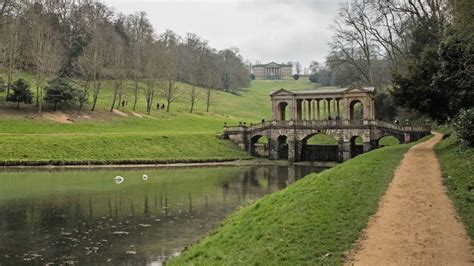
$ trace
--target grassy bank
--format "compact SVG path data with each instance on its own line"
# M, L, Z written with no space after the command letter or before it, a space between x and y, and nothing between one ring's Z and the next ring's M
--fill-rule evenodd
M474 239L474 149L463 146L454 134L439 143L435 148L443 172L444 182L448 190L448 194L453 202L458 214L465 225L471 239Z
M0 160L5 165L22 165L50 163L54 164L105 163L141 163L174 162L219 161L243 158L250 158L247 154L229 141L221 140L210 134L125 134L91 135L5 135L0 138Z
M254 265L262 265L339 264L344 260L346 252L350 250L368 221L369 216L375 212L380 198L384 193L393 176L394 171L399 164L404 154L413 144L407 144L383 148L360 156L336 167L317 174L310 175L286 189L263 198L237 212L226 220L222 226L178 257L171 261L171 265L191 264L202 265L227 265L231 264Z

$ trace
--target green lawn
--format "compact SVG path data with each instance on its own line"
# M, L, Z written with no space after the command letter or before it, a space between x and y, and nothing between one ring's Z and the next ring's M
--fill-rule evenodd
M292 90L313 88L317 86L306 80L286 80L282 81L254 81L238 95L220 91L212 91L212 102L210 112L205 112L205 89L199 88L199 98L193 114L189 114L187 93L190 87L186 84L181 84L181 95L177 101L171 105L171 112L167 113L163 110L153 110L150 116L145 115L145 99L141 90L136 111L141 117L134 115L131 110L133 90L130 82L123 97L129 101L128 106L119 110L129 115L125 117L109 112L112 96L110 82L104 81L104 86L98 101L97 111L89 112L90 106L85 106L79 117L76 111L65 111L76 122L68 124L61 124L36 115L34 105L22 106L19 111L13 108L14 104L3 101L6 93L0 94L0 161L57 161L72 162L99 161L116 163L122 161L153 161L224 160L248 158L247 154L241 151L232 143L216 139L216 135L222 132L224 122L237 125L240 120L249 123L258 123L262 118L271 119L271 104L269 93L282 87ZM21 77L29 81L34 92L34 76L28 73L19 73L16 78ZM161 104L165 100L158 98Z
M474 239L474 148L468 148L462 145L455 135L452 135L438 144L435 148L443 172L444 182L448 190L448 194L453 202L458 214L465 225L468 233L471 239Z
M238 211L228 218L221 227L207 236L194 246L186 250L178 257L170 261L170 265L287 265L322 264L327 265L340 264L344 261L346 252L352 249L352 245L358 238L362 229L366 226L369 216L375 212L380 198L384 193L393 176L394 171L402 159L404 153L414 144L405 144L378 149L360 156L319 174L312 174L283 190L265 197Z

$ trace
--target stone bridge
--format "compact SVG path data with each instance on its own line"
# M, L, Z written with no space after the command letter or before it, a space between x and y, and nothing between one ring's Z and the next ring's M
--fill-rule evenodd
M406 143L417 140L430 133L430 127L426 126L399 125L375 120L374 88L364 88L357 86L353 86L346 88L339 88L329 87L306 91L289 91L281 89L271 94L272 104L272 114L273 120L254 125L247 126L244 122L237 126L224 126L224 137L238 144L240 148L247 151L253 155L257 155L258 140L263 136L267 138L268 142L264 147L266 152L262 153L270 159L288 159L291 163L304 160L322 158L340 162L351 158L359 154L379 147L379 140L386 136L392 136L398 139L400 143ZM308 140L316 134L326 134L336 139L337 145L308 145ZM362 146L355 143L359 136L362 140ZM321 153L328 156L320 156ZM285 119L290 116L290 120Z
M379 147L379 140L386 136L393 136L398 139L401 143L406 143L417 140L431 133L430 128L425 126L398 126L393 124L380 121L353 121L349 120L316 121L276 121L274 120L255 125L224 126L224 138L228 139L238 144L240 148L247 151L255 156L255 148L259 138L263 136L268 139L268 159L287 159L291 162L304 160L303 155L308 147L307 141L313 136L317 134L325 134L331 136L337 141L336 156L336 161L343 161L351 158L363 152L366 152ZM357 145L355 141L357 137L361 137L364 145Z

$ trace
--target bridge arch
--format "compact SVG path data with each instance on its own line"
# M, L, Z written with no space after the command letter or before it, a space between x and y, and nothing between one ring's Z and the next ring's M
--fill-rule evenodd
M362 120L364 117L364 107L362 101L359 99L353 99L349 104L349 110L350 120Z
M278 149L277 147L278 154L278 158L281 159L288 159L288 136L286 135L281 135L277 137L277 141Z
M268 145L269 139L266 135L260 134L259 134L252 136L250 139L249 147L249 151L252 156L261 157L267 157L268 155Z
M376 141L376 146L379 147L390 146L395 145L402 144L404 140L403 137L391 134L384 134L383 136L379 137Z
M308 135L302 139L301 154L301 159L304 161L339 161L339 147L338 143L339 139L337 135L321 130Z
M353 158L363 153L364 151L364 142L362 136L358 135L353 135L350 139L350 153L351 158Z

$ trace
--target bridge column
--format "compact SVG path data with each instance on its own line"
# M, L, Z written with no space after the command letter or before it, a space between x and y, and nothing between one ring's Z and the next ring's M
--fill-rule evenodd
M308 111L307 120L312 120L312 105L311 107L312 103L310 98L308 101L307 99L308 105Z
M329 99L326 99L327 103L327 112L326 119L328 119L331 115L331 99L327 98Z
M404 143L410 143L412 140L411 135L408 133L404 133Z
M321 120L320 111L320 100L318 99L317 98L316 103L317 119L317 120Z
M288 140L288 161L291 162L297 162L301 160L301 154L302 146L302 142L298 140Z
M279 158L280 150L280 146L278 140L272 138L268 140L269 158L271 160L278 160Z
M352 147L350 140L346 141L340 140L338 143L339 148L340 160L341 161L345 161L351 159L351 145Z
M371 141L369 142L363 142L363 151L364 153L368 152L372 150L377 146L372 144L374 143Z

